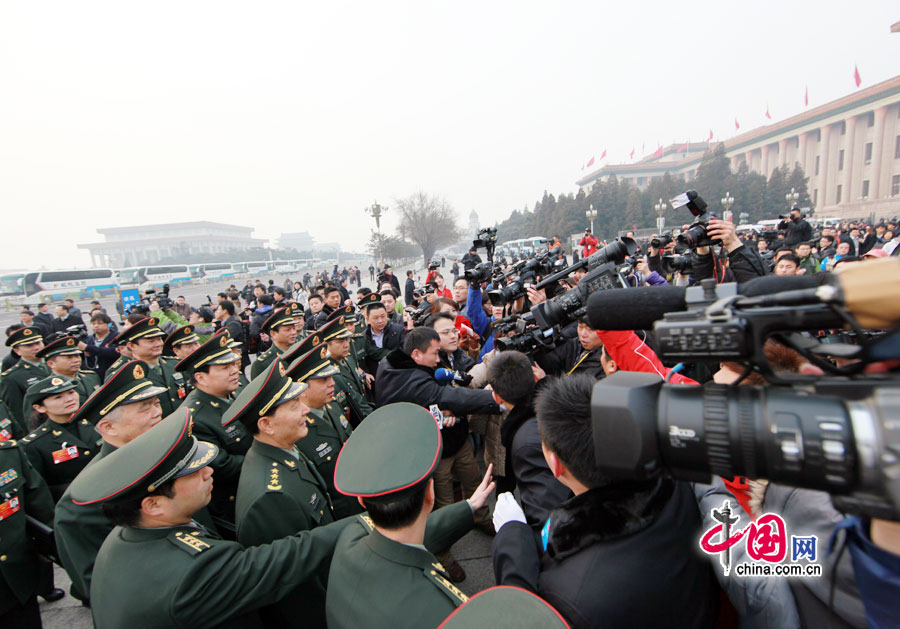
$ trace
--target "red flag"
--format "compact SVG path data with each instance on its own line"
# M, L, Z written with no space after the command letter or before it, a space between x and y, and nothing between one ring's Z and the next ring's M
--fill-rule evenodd
M677 151L677 153L682 153L686 151L688 147L688 142L686 141Z
M713 139L714 135L712 130L710 130L708 140L707 138L707 142L711 142Z
M600 158L602 161L605 157L606 159L607 152L604 148L600 157Z
M740 129L740 126L738 121L735 117L734 125L735 123L735 129L738 130Z
M766 112L765 114L766 118L771 120L771 116L770 114L768 104L767 106Z
M808 106L808 86L805 87L804 101L804 105L807 106Z
M653 153L652 158L655 159L661 157L663 154L663 147L659 146L657 150Z
M593 155L592 158L587 162L586 166L589 167L593 165L595 160L594 159Z
M861 84L861 77L857 67L855 64L854 71L854 78L857 89Z
M635 149L633 148L630 154L630 158L633 159L634 159Z
M585 164L583 164L581 168L582 172L585 168Z

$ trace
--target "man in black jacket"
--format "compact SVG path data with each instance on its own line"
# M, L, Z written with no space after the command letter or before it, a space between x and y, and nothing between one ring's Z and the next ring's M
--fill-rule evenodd
M75 325L84 324L82 319L71 314L68 306L64 304L60 304L56 306L57 319L54 322L54 331L60 331L65 332L70 327Z
M52 314L50 313L48 304L44 302L40 302L37 306L37 312L34 316L34 324L48 331L48 334L54 331L55 327L55 320Z
M405 285L405 291L404 296L406 304L408 305L412 304L413 300L413 294L415 290L415 282L413 279L413 271L408 270Z
M727 253L729 261L729 265L726 269L716 260L708 247L697 247L691 254L693 269L693 281L698 282L703 279L714 278L717 283L732 282L740 283L769 274L766 266L758 252L744 245L735 233L734 224L728 221L711 218L707 232L709 237L715 240L720 240Z
M801 242L805 242L812 239L813 233L811 225L803 218L801 210L796 206L791 209L789 218L783 220L778 224L778 229L786 231L784 239L784 245L788 247L792 248Z
M469 252L464 255L461 260L463 264L464 271L472 269L476 266L482 262L482 260L478 253L476 248L472 247Z
M535 355L536 362L547 374L564 376L579 373L588 373L598 380L606 376L601 361L602 344L596 330L591 328L586 315L579 319L577 326L577 338L570 338L557 347L549 351L541 349Z
M535 383L533 369L527 356L517 351L505 351L494 357L488 365L487 378L493 390L494 401L511 410L500 427L501 441L506 451L506 463L507 477L518 490L527 522L537 534L540 530L552 511L572 496L572 492L553 476L544 458L534 408L535 393L549 380L545 378Z
M541 534L542 554L533 532L506 493L499 496L494 519L498 532L493 545L494 570L498 585L517 585L536 593L556 608L573 627L712 627L716 619L718 592L709 563L698 551L701 519L689 485L666 478L627 480L612 478L600 471L595 460L592 430L591 395L595 382L589 376L575 376L549 381L537 402L538 424L547 463L554 476L576 494L552 512Z
M402 347L406 337L405 327L401 324L390 321L390 317L385 305L380 301L376 301L364 306L367 325L365 332L365 358L363 366L366 372L374 376L378 369L379 362L392 351Z

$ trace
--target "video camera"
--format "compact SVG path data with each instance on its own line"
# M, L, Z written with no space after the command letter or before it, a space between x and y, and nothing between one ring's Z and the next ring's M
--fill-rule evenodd
M592 400L593 435L596 460L602 471L618 478L646 478L667 474L689 481L709 482L711 473L726 478L744 476L829 492L838 510L894 520L900 519L900 379L897 372L871 373L864 370L875 362L900 359L900 260L879 260L852 267L837 275L821 274L812 277L762 278L738 286L705 280L697 287L654 294L659 288L630 290L626 302L645 318L661 315L654 326L661 360L668 365L680 361L741 361L746 368L736 384L692 386L666 384L654 373L617 372L594 385ZM631 329L645 325L625 308L610 312L625 303L626 295L596 294L587 306L591 326L600 329ZM824 376L776 373L766 359L763 345L770 338L795 350L824 372ZM820 343L807 332L850 326L860 344ZM736 386L753 371L762 375L766 386ZM871 329L890 329L886 334L870 334Z
M155 287L151 285L144 288L144 295L141 299L141 303L145 306L148 312L150 311L150 304L155 301L161 310L171 309L174 305L174 303L169 296L170 288L169 284L164 284L161 291L157 294Z
M469 284L473 285L491 282L493 267L492 262L483 262L470 269L466 270L464 273L464 277Z
M539 349L552 349L559 339L556 331L553 327L543 331L536 325L534 316L531 312L523 315L512 315L495 323L495 345L499 351L518 351L529 356Z
M664 248L673 241L673 236L671 232L666 232L650 240L650 244L652 247L659 250Z
M665 276L678 272L683 275L687 275L693 272L692 260L690 255L675 255L667 254L660 257L660 268Z
M496 245L497 237L497 228L483 228L478 231L476 237L473 241L473 248L484 248L489 250L489 257L493 256L493 250Z
M709 219L715 216L707 212L707 203L693 190L689 190L669 201L675 210L686 206L695 219L693 224L676 238L678 245L688 248L704 247L719 243L721 241L709 239L707 233Z
M55 341L61 338L72 337L78 342L84 341L88 336L87 326L83 323L82 323L69 326L63 330L49 334L45 339L45 343L49 344L50 342Z
M504 280L516 274L517 279L500 288L487 292L492 306L499 307L525 296L527 288L535 283L538 275L542 276L553 272L556 267L556 259L560 252L559 246L539 254L530 260L520 262L502 277Z

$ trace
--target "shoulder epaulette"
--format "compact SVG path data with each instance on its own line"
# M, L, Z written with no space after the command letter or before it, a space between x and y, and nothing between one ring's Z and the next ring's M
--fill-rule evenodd
M4 440L0 441L0 449L4 448L8 448L17 446L21 440L18 441L14 439Z
M280 481L280 474L277 462L273 462L271 467L266 473L267 477L266 479L267 483L266 488L266 492L282 492L283 487Z
M166 537L172 544L190 555L194 556L212 548L212 545L199 538L200 531L193 532L179 531L175 531Z
M456 605L461 605L468 601L468 597L448 579L442 573L444 568L438 563L423 570L424 574Z
M0 371L0 376L6 376L12 372L15 367L15 365L12 365L14 366L10 368L5 371L1 372Z
M360 522L363 526L367 533L371 533L375 528L374 523L366 512L357 516Z

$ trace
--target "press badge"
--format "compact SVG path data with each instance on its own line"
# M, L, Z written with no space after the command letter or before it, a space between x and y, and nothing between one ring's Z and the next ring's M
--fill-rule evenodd
M18 495L1 503L0 504L0 521L4 520L16 512L20 509L20 505Z
M443 415L437 404L433 404L429 406L429 411L435 420L437 424L439 430L442 429Z
M58 464L79 457L78 449L76 445L66 447L64 442L62 449L52 452L53 463Z

